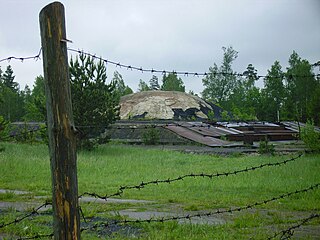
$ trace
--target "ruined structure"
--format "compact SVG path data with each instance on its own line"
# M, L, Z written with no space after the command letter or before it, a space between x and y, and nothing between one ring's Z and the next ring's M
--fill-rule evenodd
M163 120L201 120L208 119L209 112L215 119L220 119L222 109L215 105L207 102L200 98L200 97L182 92L172 91L145 91L123 96L120 101L120 117L123 121L127 119L144 120L160 119Z

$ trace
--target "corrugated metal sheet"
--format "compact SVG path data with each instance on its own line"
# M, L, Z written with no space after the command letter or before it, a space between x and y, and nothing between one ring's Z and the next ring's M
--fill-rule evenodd
M187 128L200 134L205 136L218 137L229 135L238 134L242 134L242 131L236 130L236 129L221 127L219 127L207 124L204 124L200 122L185 122L183 123L176 123L180 126L186 127Z
M306 126L306 124L300 122L298 125L298 122L291 122L285 121L280 123L283 124L286 128L296 132L299 132L299 124L301 129L302 128ZM314 129L319 132L320 132L320 128L316 126L315 125Z
M189 129L190 128L174 125L169 125L165 127L170 130L183 137L202 144L213 147L225 146L230 145L230 142L221 140L213 137L205 136L194 131Z

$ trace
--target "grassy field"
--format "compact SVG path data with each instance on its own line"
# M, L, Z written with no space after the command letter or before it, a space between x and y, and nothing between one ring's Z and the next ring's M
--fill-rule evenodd
M134 189L124 191L122 198L127 199L152 200L152 204L83 203L82 206L85 216L111 218L110 212L132 209L136 211L143 211L198 212L212 211L219 208L239 207L248 205L320 183L320 154L305 155L295 161L279 166L267 167L246 173L215 178L189 178L169 184L149 185L140 190ZM144 181L172 179L189 173L221 173L238 170L266 163L274 163L289 159L295 155L272 156L238 155L227 157L187 154L163 150L154 150L130 146L107 144L91 152L82 152L78 154L78 170L79 194L86 192L94 192L101 195L116 193L120 186L139 184ZM276 232L298 222L312 213L320 213L320 188L315 190L298 194L257 207L251 210L222 215L226 223L220 225L180 224L174 221L164 223L138 224L131 225L131 229L138 229L130 234L120 235L119 230L113 237L121 239L128 238L159 239L265 239ZM47 147L43 145L31 145L4 143L5 151L0 152L0 189L31 191L28 195L19 196L8 192L0 195L0 202L35 202L35 196L49 197L51 193L51 184L50 167ZM16 235L31 235L39 232L44 233L50 232L50 212L32 220L26 220L18 225L13 225L0 229L0 231ZM302 238L314 238L314 232L319 230L319 218L308 222L307 227L311 229L303 233ZM0 212L1 216L0 224L9 221L22 214L12 209L6 212ZM84 231L83 238L89 239L99 238L97 234ZM100 234L105 238L103 230Z

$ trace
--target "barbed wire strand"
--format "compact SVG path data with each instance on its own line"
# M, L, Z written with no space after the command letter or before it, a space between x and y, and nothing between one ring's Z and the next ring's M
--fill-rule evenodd
M174 221L187 219L188 221L192 218L200 217L209 217L215 215L226 213L233 213L251 209L255 207L270 203L271 202L286 198L291 196L297 194L305 193L319 188L320 182L316 184L310 186L310 187L285 193L271 198L253 203L245 206L225 209L220 209L213 211L203 213L191 214L180 216L156 218L152 218L143 220L139 219L140 220L130 220L126 219L122 220L115 220L111 222L104 223L104 222L97 223L90 227L81 228L81 233L85 231L95 230L99 227L108 227L114 224L130 224L137 223L135 224L148 223L153 223L151 222L159 223L163 223L169 221ZM19 240L33 239L53 237L53 233L49 234L42 235L38 234L34 236L28 237L20 237ZM288 229L283 231L290 231L293 229L298 227L293 226Z
M114 193L109 195L107 194L103 196L96 193L85 192L78 197L80 198L84 196L89 196L93 197L107 201L107 199L113 197L117 196L121 197L125 190L133 189L137 189L139 190L144 188L145 186L150 185L158 185L164 183L170 184L171 183L181 181L187 178L195 178L199 177L204 178L210 178L210 179L223 176L227 177L232 175L236 175L240 173L244 173L267 167L278 166L280 166L290 162L292 162L300 158L304 154L300 154L297 156L280 162L272 163L268 163L260 164L260 165L233 171L217 173L212 174L204 173L196 173L198 174L193 173L180 176L173 178L169 179L171 178L160 180L155 180L144 182L143 181L139 184L135 185L120 186L118 190Z
M41 47L37 55L24 57L19 57L11 56L6 58L0 59L0 63L6 61L10 62L12 60L20 60L22 62L25 60L30 60L32 59L38 61L36 60L41 60L41 56L40 58L42 50L42 49Z
M212 75L234 76L243 77L248 76L244 73L228 72L208 72L210 73L204 72L180 71L176 71L172 70L173 71L165 70L157 70L153 68L149 69L140 67L138 67L131 65L122 64L119 62L112 61L105 58L99 57L96 56L96 54L92 54L88 52L86 52L82 50L77 50L72 48L68 48L68 51L73 52L91 57L91 58L105 62L106 64L110 64L120 68L124 68L128 70L132 70L139 71L143 73L145 72L154 73L159 73L165 75L171 73L178 75L191 76L195 76L199 77L202 76L204 77ZM286 74L282 74L284 75L278 76L258 75L256 77L257 79L264 78L284 78ZM319 77L320 75L320 74L302 75L291 75L293 74L287 76L290 78L291 77L304 77L302 78L311 77Z
M35 208L30 212L20 217L14 219L14 220L7 223L0 224L0 228L2 228L6 227L10 225L19 223L28 218L34 215L39 214L39 210L49 205L52 205L52 203L48 201L45 202L45 203L41 205L36 208Z
M289 239L293 236L294 232L294 230L301 227L308 222L316 218L320 218L320 214L316 214L314 213L308 217L301 220L300 221L299 223L292 226L287 229L281 231L268 238L268 240L276 238L276 237L280 236L280 239Z
M108 195L102 196L98 194L86 192L79 196L80 198L86 195L97 198L102 199L106 201L111 197L117 196L121 196L125 190L132 189L141 189L148 185L158 185L161 183L169 183L182 180L185 178L207 177L211 179L215 177L228 176L235 175L241 173L252 171L266 167L279 166L296 160L300 158L303 154L299 154L298 156L279 162L273 163L267 163L252 167L233 171L221 173L209 174L202 173L198 174L193 174L193 173L175 178L170 179L170 178L162 180L157 180L146 182L141 182L140 184L131 186L120 186L119 190L115 193ZM37 213L38 210L47 205L52 203L46 202L31 212L22 217L18 218L11 222L4 224L0 225L0 228L13 224L20 222L25 219Z
M311 185L310 187L285 193L268 199L256 202L255 203L240 207L237 207L225 209L220 209L213 211L203 213L191 214L180 216L167 217L166 219L165 217L159 218L153 218L141 220L142 219L134 220L130 220L126 219L122 220L114 220L113 223L116 224L140 223L145 223L158 222L163 223L163 222L180 220L189 219L197 217L208 217L214 215L226 213L233 213L242 211L246 210L272 202L289 197L293 195L304 193L315 190L316 189L320 187L320 183L316 183L318 184ZM99 226L104 226L106 227L110 225L110 222L106 223L98 223L91 227L85 228L82 229L82 231L90 230L92 228L96 228Z

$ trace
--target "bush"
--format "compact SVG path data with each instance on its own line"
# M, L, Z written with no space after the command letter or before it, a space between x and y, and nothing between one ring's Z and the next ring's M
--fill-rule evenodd
M306 145L306 147L310 150L314 152L320 152L320 132L317 132L315 129L313 121L309 121L306 123L306 127L302 128L301 132L301 136L300 134L302 140Z
M0 141L3 141L8 139L9 137L9 122L4 119L3 116L0 115Z
M40 124L39 135L39 139L40 137L41 142L47 145L49 144L48 133L48 129L46 125L47 124Z
M18 142L25 143L32 143L36 142L36 131L38 130L30 129L29 128L26 122L25 122L23 126L19 127L19 125L16 130L15 140Z
M214 111L210 110L207 115L209 121L214 122L218 121L217 120L217 117L216 119Z
M155 126L150 126L142 135L142 140L145 145L155 145L159 142L160 136L159 130L154 127Z
M83 151L91 151L97 148L99 145L108 143L110 140L110 136L105 132L105 128L104 127L100 127L90 128L90 130L84 131L83 132L83 128L80 127L76 129L78 131L76 135L77 146L77 150Z
M260 140L259 148L258 152L261 154L269 154L274 155L275 149L273 144L269 144L269 142L267 137L265 137L265 140L261 141Z
M0 115L0 152L4 151L5 149L1 144L1 142L7 140L9 137L9 122L4 119L3 116Z

